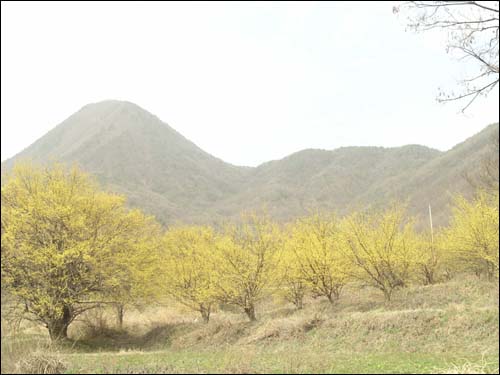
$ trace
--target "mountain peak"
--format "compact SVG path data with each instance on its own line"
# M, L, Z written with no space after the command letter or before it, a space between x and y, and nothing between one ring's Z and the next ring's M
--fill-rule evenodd
M136 104L132 102L124 100L109 99L105 99L107 100L104 100L92 103L89 103L83 106L82 109L89 109L110 108L125 107L138 108L142 110L146 111Z
M123 117L119 120L122 122L126 119L122 118L128 115L131 116L135 116L135 123L142 121L147 121L162 122L159 118L155 116L148 111L136 104L128 101L118 100L105 100L88 104L84 106L71 117L83 116L87 119L88 116L95 119L97 118L106 119L103 123L108 123L113 120L113 117Z

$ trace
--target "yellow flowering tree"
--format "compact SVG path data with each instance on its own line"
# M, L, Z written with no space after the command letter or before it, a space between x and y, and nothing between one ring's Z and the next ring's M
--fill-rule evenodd
M164 286L167 292L181 303L194 310L200 312L203 320L208 323L215 303L214 278L212 264L210 260L215 249L215 237L212 229L208 227L193 227L176 227L169 229L162 239L163 255L162 260L164 280Z
M406 286L411 276L411 271L415 263L418 245L415 235L412 221L405 218L405 211L400 205L395 205L382 212L371 212L355 213L344 219L345 250L353 265L352 276L365 284L380 289L384 294L386 300L390 300L394 289Z
M343 287L347 281L349 262L341 248L343 244L340 235L340 228L338 220L333 216L327 216L317 214L298 220L292 227L291 237L287 244L293 253L291 263L294 267L295 281L303 281L310 289L314 296L325 296L333 304L339 297Z
M415 234L416 247L415 266L416 267L415 271L417 279L424 285L430 285L436 283L439 276L439 272L443 259L441 248L441 237L438 233L432 238L428 233L423 233L419 234Z
M155 252L151 250L149 241L145 239L145 233L151 233L150 228L156 226L153 220L136 211L128 211L124 205L125 201L122 196L101 192L90 177L75 167L68 169L61 165L45 167L22 164L14 167L11 173L7 174L1 190L1 223L2 227L1 250L2 288L21 301L29 317L44 324L48 329L51 340L66 339L68 326L82 312L94 307L104 298L116 298L121 299L140 294L141 283L147 282L147 264L153 264Z
M279 227L266 218L248 214L240 223L225 225L216 243L216 250L213 255L212 262L215 273L215 291L219 302L241 307L251 321L256 321L255 309L256 305L263 297L272 293L279 279L279 274L278 270L281 250L281 236Z
M457 196L454 203L452 219L450 225L445 231L446 240L445 245L448 255L456 264L461 270L472 270L477 274L485 274L489 278L498 277L499 267L499 197L498 192L494 195L479 192L473 200L469 201L463 197Z
M291 234L293 226L289 225L286 230L282 255L282 260L279 268L280 278L278 286L279 290L279 295L286 301L294 304L297 309L303 309L303 300L308 290L307 283L302 274L299 261L293 243L293 238Z
M140 306L156 300L159 292L161 269L159 265L159 261L161 254L161 239L162 229L154 217L146 215L139 210L135 209L127 212L128 230L122 234L122 251L124 255L114 259L113 267L121 271L114 274L116 287L103 291L102 295L110 302L116 306L118 326L122 328L126 305L133 305Z

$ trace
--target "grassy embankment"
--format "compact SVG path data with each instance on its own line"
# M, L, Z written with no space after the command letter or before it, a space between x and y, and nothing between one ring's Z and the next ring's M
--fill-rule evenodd
M194 321L197 315L178 308L151 307L142 312L128 310L122 331L113 328L113 317L105 314L99 327L91 329L81 321L70 326L70 335L75 341L60 348L50 347L46 331L26 324L15 334L2 322L2 373L20 371L36 360L36 356L60 359L65 365L65 373L191 373L225 372L230 373L267 372L280 373L498 373L499 364L498 351L499 328L498 285L471 276L432 286L407 288L398 292L390 303L384 302L382 293L372 289L346 288L336 306L330 306L326 300L308 300L302 312L268 301L260 306L257 323L247 322L244 315L227 311L215 312L209 324ZM99 319L89 317L94 327Z

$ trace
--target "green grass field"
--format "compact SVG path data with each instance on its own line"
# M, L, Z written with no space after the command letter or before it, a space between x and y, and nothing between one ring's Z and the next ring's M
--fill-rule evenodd
M308 300L303 310L297 312L291 307L269 299L259 307L257 323L246 322L245 315L227 311L214 313L210 323L194 322L197 315L177 307L150 307L141 312L131 309L126 312L124 330L114 329L114 317L108 313L87 317L88 323L99 326L91 329L83 321L74 323L70 328L70 336L74 341L57 348L50 345L46 332L42 329L25 324L15 333L4 321L2 332L2 373L23 372L30 363L55 358L64 363L64 373L322 373L498 373L499 363L498 351L499 327L498 284L471 277L461 277L449 282L425 287L412 287L399 291L388 304L377 290L347 287L338 303L332 307L326 300Z

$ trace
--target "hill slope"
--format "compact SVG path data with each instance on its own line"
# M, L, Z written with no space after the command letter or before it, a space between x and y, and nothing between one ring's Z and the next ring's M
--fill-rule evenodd
M155 215L164 223L172 223L176 221L207 222L236 217L242 210L267 208L268 212L277 219L286 220L306 213L312 209L334 210L344 213L354 207L383 204L392 199L408 200L412 213L423 215L428 204L432 204L438 222L445 222L450 194L454 192L468 193L471 189L463 176L465 170L474 170L489 148L493 136L498 133L498 124L492 125L447 152L442 152L422 146L412 145L395 148L371 147L346 147L330 151L313 149L300 151L280 160L265 163L255 168L233 166L205 152L155 116L132 103L119 101L105 101L87 105L20 153L2 164L2 169L9 169L15 161L27 158L42 162L57 160L79 163L84 169L96 175L105 186L126 194L131 205L140 207Z
M96 175L103 184L127 195L131 205L142 207L167 222L180 218L201 217L209 205L236 191L245 172L244 168L235 167L210 155L199 148L156 117L132 103L116 101L105 101L84 107L19 154L4 163L6 168L10 168L17 159L31 159L41 162L56 160L79 163L86 170Z
M196 322L197 314L171 302L161 306L148 306L138 311L130 307L126 311L123 329L116 329L114 310L110 309L102 313L99 323L91 315L70 325L70 337L77 340L55 353L67 367L65 373L307 373L315 374L434 373L452 374L473 373L498 373L498 335L499 331L498 284L466 275L460 275L453 280L429 286L411 286L397 292L390 303L385 302L381 293L373 289L347 285L337 303L332 305L325 299L307 299L302 310L295 310L292 305L278 305L271 299L263 301L258 305L258 322L249 322L240 311L233 312L222 309L213 312L209 323ZM2 328L2 373L11 373L20 367L36 348L48 359L55 346L49 346L46 328L25 321L12 335L12 327L6 324Z

